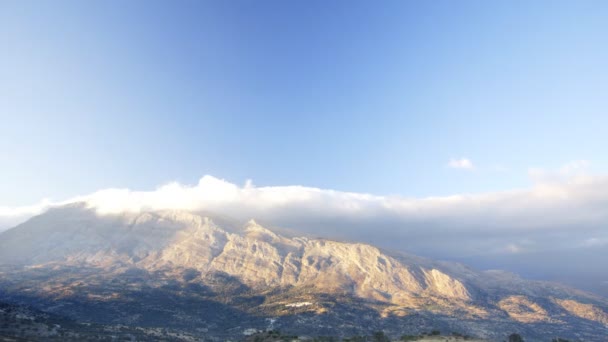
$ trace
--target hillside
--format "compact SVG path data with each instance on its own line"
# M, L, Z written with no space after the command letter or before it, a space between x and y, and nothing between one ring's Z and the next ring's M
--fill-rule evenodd
M448 333L455 332L499 341L512 332L519 332L530 340L546 340L558 336L575 340L600 341L608 332L608 304L605 299L552 283L527 281L509 273L497 271L479 272L460 264L434 261L410 255L384 251L370 245L299 237L289 238L278 234L252 221L243 226L222 227L209 217L184 211L168 211L102 216L79 205L71 205L46 212L0 235L0 298L33 306L40 310L86 323L152 328L165 326L193 336L218 339L243 338L247 332L277 329L289 333L314 336L352 336L381 330L394 337L437 329Z

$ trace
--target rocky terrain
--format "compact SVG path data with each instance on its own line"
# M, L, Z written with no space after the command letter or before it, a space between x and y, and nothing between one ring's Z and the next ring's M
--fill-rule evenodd
M345 337L383 331L392 338L434 330L502 341L509 333L518 332L529 341L549 341L557 336L577 341L604 341L608 333L608 302L603 298L552 283L528 281L502 271L475 271L461 264L433 261L410 255L384 251L369 245L280 235L252 221L242 225L200 214L180 211L149 212L134 214L100 215L80 204L50 210L0 235L0 300L32 307L48 315L99 327L101 332L121 326L149 337L201 340L239 340L263 331L276 329L298 336L330 336ZM53 327L47 328L43 334L52 335Z

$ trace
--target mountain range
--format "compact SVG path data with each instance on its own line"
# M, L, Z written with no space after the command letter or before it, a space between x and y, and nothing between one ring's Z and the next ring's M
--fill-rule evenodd
M497 270L478 271L458 263L431 260L400 252L384 250L367 244L286 235L264 227L252 220L244 224L206 213L173 210L101 215L81 202L52 209L0 234L0 300L11 305L26 305L43 313L89 326L105 327L115 334L126 331L133 336L133 328L148 335L145 339L208 340L239 340L260 331L277 330L300 336L351 336L383 331L394 338L407 334L414 335L433 330L499 341L515 331L530 341L548 341L557 337L580 341L605 341L608 334L608 302L605 298L554 283L526 280L514 274Z

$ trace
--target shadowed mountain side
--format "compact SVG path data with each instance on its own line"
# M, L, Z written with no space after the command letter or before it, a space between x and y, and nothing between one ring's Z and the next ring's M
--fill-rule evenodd
M140 269L120 268L100 275L100 269L83 267L67 267L55 265L50 267L13 271L11 281L1 281L3 290L0 295L5 300L35 306L44 311L82 322L109 325L124 325L148 328L162 327L202 333L208 331L214 331L214 337L241 324L252 326L263 326L265 321L264 317L247 313L238 307L251 307L259 305L263 302L263 297L253 295L238 297L233 297L237 294L248 294L249 289L233 277L223 274L213 275L209 280L210 284L216 283L221 285L209 286L187 280L192 278L193 270L181 270L181 277L174 278L175 274L167 275L161 272L150 273Z

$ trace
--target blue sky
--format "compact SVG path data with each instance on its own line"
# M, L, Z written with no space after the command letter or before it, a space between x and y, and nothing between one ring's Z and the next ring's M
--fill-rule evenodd
M176 1L1 1L0 12L0 205L13 206L32 204L45 197L62 199L108 187L150 189L172 180L194 185L202 175L210 174L238 184L252 178L256 185L301 185L350 191L415 197L510 190L529 186L529 167L556 168L571 160L589 160L596 173L607 170L608 84L608 3L604 1L384 1ZM469 158L473 169L448 168L451 158Z

